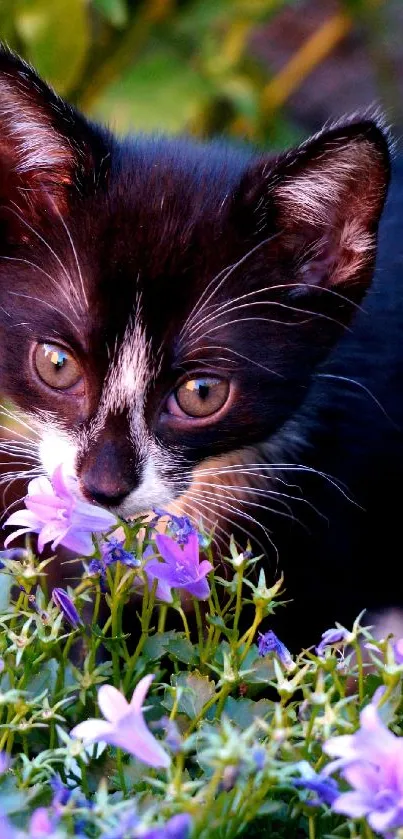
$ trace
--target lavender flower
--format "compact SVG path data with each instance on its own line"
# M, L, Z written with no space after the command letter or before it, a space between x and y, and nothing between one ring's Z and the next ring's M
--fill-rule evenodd
M43 807L39 807L34 812L31 817L29 825L29 836L33 839L41 839L44 837L50 837L54 836L55 823L55 819L51 819L47 809Z
M150 524L154 527L160 518L168 518L168 527L172 535L179 544L183 545L188 544L189 536L195 533L196 531L189 518L185 516L177 516L159 508L153 508L157 518Z
M304 788L312 791L316 793L316 797L307 802L311 806L319 806L324 803L331 807L335 800L339 797L340 793L338 786L335 780L322 775L314 775L311 777L292 779L295 786Z
M157 596L167 602L172 602L171 588L184 589L198 599L204 599L208 598L210 591L206 576L214 568L208 560L199 561L199 547L197 535L194 531L189 537L187 544L182 548L169 536L160 534L156 536L157 549L165 562L159 562L157 558L149 560L144 569L151 587L155 579L159 581L157 589Z
M83 622L73 602L67 593L63 588L54 588L52 594L52 598L55 603L63 614L66 620L75 628L83 624Z
M150 766L157 767L167 767L171 761L164 749L147 728L143 715L143 703L147 692L154 676L148 675L141 679L135 689L130 704L118 690L110 685L103 685L98 691L98 704L106 720L90 719L79 724L71 731L71 736L80 738L86 743L103 741L128 752Z
M107 567L116 562L120 562L126 566L136 568L142 563L134 556L134 554L124 549L124 541L120 541L112 536L103 542L101 549L101 555L103 563Z
M320 643L316 648L316 652L318 656L323 657L326 647L349 643L350 634L344 627L337 627L325 631L322 635Z
M324 749L328 754L337 758L326 767L326 774L339 770L346 781L353 787L353 791L342 793L336 798L332 805L333 810L353 818L366 817L370 826L375 832L385 835L391 830L403 826L403 738L396 736L384 725L373 702L362 710L360 717L360 728L352 735L344 735L331 738L324 744Z
M392 647L395 663L397 665L403 664L403 637L393 642Z
M180 814L173 817L161 827L154 828L141 834L141 839L186 839L189 835L192 825L191 817L187 814Z
M60 544L79 554L87 556L93 554L92 532L105 532L117 522L116 517L106 510L88 503L80 497L76 478L64 476L62 466L58 466L53 474L51 482L44 476L30 481L25 502L26 509L15 512L7 520L4 526L20 525L19 529L6 538L5 546L20 535L30 532L38 533L38 549L41 553L45 545L50 542L53 551Z
M2 751L0 751L0 775L2 775L7 772L10 767L11 763L10 757L9 756L6 752Z
M259 655L263 657L270 653L275 653L283 665L287 670L294 669L295 665L291 655L289 651L272 630L270 630L264 634L259 633L258 650Z

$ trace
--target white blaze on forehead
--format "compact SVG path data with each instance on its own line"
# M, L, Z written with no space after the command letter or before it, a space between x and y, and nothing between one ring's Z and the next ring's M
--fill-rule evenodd
M120 347L113 359L103 390L100 407L104 417L109 413L121 413L126 407L142 414L148 384L154 373L152 365L151 348L150 343L147 338L138 312L133 323L131 319L128 324Z

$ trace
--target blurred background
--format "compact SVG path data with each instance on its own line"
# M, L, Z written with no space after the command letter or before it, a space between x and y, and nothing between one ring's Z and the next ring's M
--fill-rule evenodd
M338 116L379 102L400 134L403 124L403 0L0 0L0 38L30 61L55 88L90 115L109 123L118 133L132 129L144 131L186 132L203 137L220 134L253 141L258 145L282 148L322 125L329 117Z
M326 120L377 104L382 106L398 140L403 128L403 0L0 0L0 38L33 64L56 89L92 117L105 121L117 132L138 131L187 132L204 139L219 134L253 142L258 147L280 149L317 130ZM8 483L14 469L23 466L4 451L0 463L0 509L25 493L22 483ZM0 438L28 434L28 429L12 420L7 404L0 412Z

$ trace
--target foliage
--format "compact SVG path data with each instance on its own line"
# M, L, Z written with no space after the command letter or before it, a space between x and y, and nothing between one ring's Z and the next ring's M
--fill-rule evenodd
M76 560L73 569L77 576L75 586L49 600L46 573L48 561L36 557L31 549L2 552L1 588L4 596L0 618L1 679L0 684L0 813L7 816L11 839L29 836L63 839L74 836L125 839L140 836L187 836L202 839L260 835L264 837L342 837L373 836L368 823L362 819L355 822L333 811L314 790L328 759L325 751L329 736L353 733L359 725L359 711L376 692L380 715L399 736L402 732L402 645L373 641L357 620L351 632L339 627L326 635L317 651L304 651L293 660L271 631L258 635L258 629L270 628L270 616L280 604L282 580L269 587L263 572L256 573L258 559L239 551L232 541L223 574L209 572L209 601L193 600L194 616L185 612L175 589L172 603L155 601L156 581L150 590L144 569L148 554L157 555L155 522L140 521L122 524L109 549L101 542L90 560ZM138 725L126 726L125 749L75 738L70 731L89 717L100 722L97 694L100 685L111 684L130 699L135 688L149 682L148 673L155 677L144 706L146 723L168 768L145 766L146 752L138 754ZM200 538L202 555L212 560L211 538L205 533ZM370 669L362 660L363 641L372 660ZM143 592L134 604L127 605L135 589ZM248 626L244 613L253 606L254 617ZM325 781L325 793L333 792L336 781ZM34 833L35 821L41 821L42 833ZM170 821L180 814L190 822Z
M189 131L200 136L222 133L282 147L299 138L300 130L283 113L283 105L311 71L325 59L357 23L370 45L382 27L380 4L367 0L341 0L334 14L331 6L317 30L295 53L277 75L271 75L269 64L262 64L253 48L253 34L289 5L295 7L295 15L299 14L300 0L51 0L2 0L0 7L0 37L30 62L60 92L93 116L109 122L121 132L129 129L174 132ZM382 79L387 71L381 66L378 74Z

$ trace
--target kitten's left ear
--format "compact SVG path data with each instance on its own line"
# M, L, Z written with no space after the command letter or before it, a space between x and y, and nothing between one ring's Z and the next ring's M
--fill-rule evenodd
M99 162L107 156L106 141L106 131L97 130L80 114L61 99L36 73L32 67L6 48L0 46L0 214L8 226L12 225L12 214L16 209L23 213L25 219L31 217L31 221L53 207L63 213L67 208L70 195L94 183L94 174L99 168Z
M375 257L376 234L388 187L390 168L389 148L386 134L374 119L358 120L354 119L347 123L337 124L312 138L298 148L275 159L264 158L254 163L243 177L236 201L238 209L242 207L241 215L243 228L248 225L251 236L262 238L274 233L273 245L277 260L295 293L315 288L330 288L356 302L361 298L370 280Z

